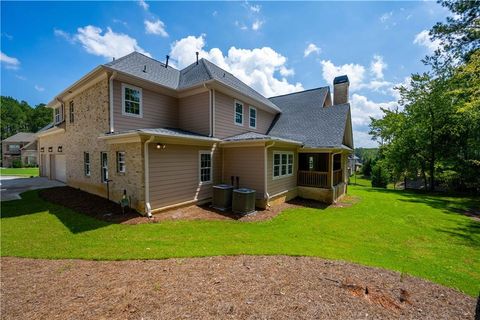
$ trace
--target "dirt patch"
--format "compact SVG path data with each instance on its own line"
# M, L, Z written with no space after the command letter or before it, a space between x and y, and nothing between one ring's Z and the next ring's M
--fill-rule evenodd
M174 319L182 318L209 319L357 319L363 318L388 319L474 319L476 300L454 290L413 277L403 276L395 272L338 261L331 261L317 258L276 256L237 256L204 258L137 261L116 261L44 260L12 258L2 258L1 297L0 306L3 319Z
M65 187L57 187L40 190L39 194L41 198L47 201L72 209L77 212L93 217L97 219L114 223L123 223L136 219L147 220L149 219L144 218L135 210L128 208L123 212L120 204L106 199L102 197L67 186Z
M161 221L182 220L234 220L248 222L270 220L286 209L305 207L319 209L324 209L329 206L317 201L297 198L282 204L276 205L263 210L258 209L255 213L243 216L235 214L231 212L223 212L213 208L208 204L199 206L195 205L164 211L154 215L152 219L147 218L141 215L133 209L126 208L123 214L120 204L108 200L102 197L95 195L70 187L56 187L39 191L40 197L47 201L69 208L75 211L95 218L101 220L113 223L128 224L156 223ZM359 201L359 197L345 196L342 200L330 206L339 208L351 206Z

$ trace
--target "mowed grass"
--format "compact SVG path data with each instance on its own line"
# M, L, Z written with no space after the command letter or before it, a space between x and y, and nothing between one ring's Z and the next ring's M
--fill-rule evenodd
M27 177L33 176L35 177L39 175L39 168L0 168L0 175L11 176L29 176Z
M460 213L480 206L479 199L464 197L451 197L371 188L366 180L357 179L357 185L349 186L349 194L357 200L351 207L318 209L306 208L289 209L270 221L250 223L231 221L177 221L138 225L121 225L105 223L42 200L38 196L37 190L24 193L22 200L2 202L1 235L1 255L40 258L73 258L111 260L126 259L157 259L175 257L191 257L221 255L284 255L315 256L331 259L339 259L398 271L420 277L455 288L473 296L477 295L480 289L480 223Z

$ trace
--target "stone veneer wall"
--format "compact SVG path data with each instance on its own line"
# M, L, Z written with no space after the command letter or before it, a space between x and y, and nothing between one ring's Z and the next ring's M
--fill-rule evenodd
M144 208L143 165L143 152L141 142L116 145L109 145L98 137L109 131L109 90L108 79L104 78L89 88L80 93L70 100L65 101L65 133L52 135L40 138L40 148L44 145L46 154L48 154L48 146L53 145L55 153L58 145L63 142L63 152L66 156L66 168L67 184L72 187L102 196L107 198L107 189L106 184L101 182L101 169L100 156L101 152L108 152L108 159L109 179L113 180L109 183L110 199L114 201L119 201L123 194L123 190L127 189L127 194L131 199L133 207L143 213ZM126 155L126 173L117 173L116 151L124 151ZM90 156L90 176L86 176L84 172L84 152L88 152ZM74 123L70 122L69 106L72 100L74 104Z

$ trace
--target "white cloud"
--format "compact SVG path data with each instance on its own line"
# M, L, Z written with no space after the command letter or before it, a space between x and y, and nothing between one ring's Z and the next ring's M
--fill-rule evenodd
M332 84L335 77L341 75L347 75L349 79L350 83L350 90L354 91L360 89L363 85L365 74L365 67L362 65L350 63L339 66L335 66L330 60L321 60L322 69L322 73L323 77L328 84Z
M250 5L249 7L251 11L255 13L259 13L261 9L261 6L257 4L258 5Z
M260 29L264 23L264 21L258 20L259 19L255 20L252 24L252 30L256 31Z
M128 23L125 21L118 19L113 19L112 21L115 23L121 24L125 27L128 27Z
M217 12L216 10L212 12L212 16L216 17L218 14L218 10Z
M197 37L190 36L174 42L171 46L170 56L176 61L179 68L187 66L195 61L195 52L198 51L201 58L206 58L220 67L231 73L244 82L262 94L267 97L304 90L301 83L289 83L286 77L293 74L294 70L286 67L287 58L268 47L249 49L243 49L231 47L225 55L219 48L213 48L208 51L204 50L205 44L205 35L201 35Z
M37 90L38 92L42 92L46 89L45 88L38 85L36 85L34 86L35 90Z
M23 81L27 80L27 78L23 76L19 75L15 75L16 78Z
M380 15L380 19L381 23L386 23L393 15L393 11L389 11L391 12L387 12L383 14L382 15L381 17Z
M429 30L423 30L415 36L413 43L427 48L429 52L433 53L434 51L440 47L440 42L437 38L437 40L432 40L429 34Z
M305 48L304 53L304 57L308 57L311 53L320 54L322 50L313 43L309 43L307 47Z
M373 59L370 66L370 70L373 75L378 79L383 79L384 76L383 71L383 70L387 68L387 64L384 61L382 56L378 55L374 55Z
M353 130L354 142L354 144L356 148L360 147L369 148L373 148L378 147L378 143L370 138L373 138L366 132L365 131Z
M15 57L11 57L7 55L0 51L0 61L3 65L4 63L5 68L15 70L19 69L20 65L20 61L16 58Z
M73 37L68 33L60 29L54 29L54 35L58 37L63 38L65 40L66 40L71 43L74 43L75 41L74 37Z
M354 93L351 97L351 106L352 122L353 126L367 126L370 122L370 117L378 118L382 116L382 112L380 108L384 108L391 109L395 108L397 105L396 101L380 102L381 103L374 102L370 100L365 96Z
M407 15L406 20L410 20L411 19L413 15L412 14L408 14L410 15Z
M143 0L139 0L138 3L143 9L147 11L149 8L149 4L145 3L147 2Z
M241 29L242 30L248 30L248 28L245 24L238 21L235 21L235 26Z
M109 28L102 35L102 29L95 26L89 25L82 28L77 28L78 32L74 37L75 41L80 42L87 52L98 56L102 56L110 59L113 57L118 58L135 51L142 53L150 57L150 54L144 50L138 45L137 40L125 34L120 33L116 33Z
M145 20L144 22L145 26L145 30L147 34L152 34L159 35L163 37L168 37L168 34L165 29L165 25L161 20L157 19L156 21L151 21Z

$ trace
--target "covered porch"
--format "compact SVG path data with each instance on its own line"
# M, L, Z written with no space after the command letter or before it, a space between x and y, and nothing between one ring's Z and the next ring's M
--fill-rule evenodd
M346 192L346 175L348 154L343 151L336 151L324 152L309 150L299 151L298 158L297 184L299 188L299 194L301 197L324 201L328 203L333 203Z

